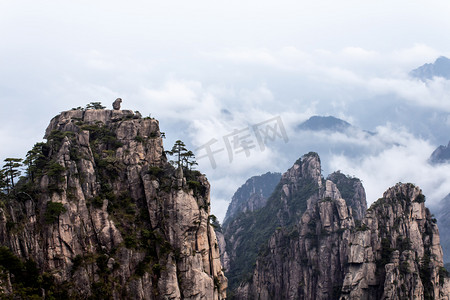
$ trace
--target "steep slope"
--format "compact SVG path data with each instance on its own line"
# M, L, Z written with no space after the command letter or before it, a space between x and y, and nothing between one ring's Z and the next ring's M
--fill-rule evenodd
M235 290L241 281L251 279L257 257L262 253L271 235L280 228L284 228L289 231L299 222L307 208L314 203L325 197L336 197L340 194L335 185L330 181L326 181L322 178L320 160L319 156L315 153L311 152L296 161L292 168L282 175L281 180L268 200L266 205L257 211L240 214L224 228L224 233L229 263L226 274L229 280L231 291ZM355 195L362 192L356 189L351 193L352 189L360 186L353 184L347 184L352 199L356 199ZM365 196L363 188L361 201L365 202ZM365 203L359 207L365 207Z
M251 275L253 266L260 248L268 239L278 226L286 226L295 222L306 208L306 200L315 194L318 187L322 185L322 179L320 176L320 164L318 155L314 153L310 153L297 161L292 168L282 175L281 179L275 190L267 202L265 207L257 211L240 214L239 217L230 222L226 228L224 233L230 262L227 274L231 288L235 287L242 279Z
M424 204L425 198L418 187L411 184L398 184L385 192L382 198L377 201L368 209L360 230L352 234L350 241L350 249L348 257L348 268L343 287L341 299L450 299L450 291L445 269L443 268L442 251L439 241L439 233L437 224Z
M424 205L424 197L419 188L411 184L399 184L387 190L382 197L369 208L361 222L355 222L350 209L342 199L334 184L328 181L322 200L309 202L308 207L299 224L292 229L282 228L272 235L264 251L259 255L251 278L241 283L235 295L235 299L403 299L450 299L450 283L443 265L438 229L434 219Z
M221 263L224 269L228 270L230 267L230 258L227 251L225 235L222 233L227 231L228 225L237 217L242 213L252 212L265 206L269 197L273 192L281 178L281 173L275 173L267 172L267 173L249 178L234 194L228 208L223 224L223 226L215 229L216 235L219 243Z
M308 206L298 225L291 227L281 227L273 234L264 250L259 254L253 274L250 280L239 287L236 294L236 299L336 299L339 295L339 288L343 281L351 229L355 227L350 209L342 198L334 183L327 179L324 189L320 189L315 195L308 200Z
M265 174L251 177L235 192L233 196L224 219L224 225L232 219L239 213L251 212L259 209L265 205L268 199L281 179L281 173L274 173L268 172Z
M328 176L327 179L335 183L337 187L341 194L342 198L346 200L347 205L352 208L352 214L355 219L360 220L364 217L365 212L367 208L367 205L365 191L361 181L357 178L347 176L338 171L336 171Z
M68 110L52 119L46 131L47 144L39 144L33 149L38 154L29 166L29 176L8 196L4 195L0 212L0 260L1 279L3 291L14 295L25 294L60 298L87 299L224 299L227 282L220 264L218 247L214 231L209 223L209 182L200 172L173 168L166 160L157 120L141 117L130 110ZM12 257L16 264L11 266L4 257Z

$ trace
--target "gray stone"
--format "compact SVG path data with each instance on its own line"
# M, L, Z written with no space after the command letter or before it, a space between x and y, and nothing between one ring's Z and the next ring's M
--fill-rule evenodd
M120 110L122 100L121 98L117 98L113 103L112 105L114 110Z

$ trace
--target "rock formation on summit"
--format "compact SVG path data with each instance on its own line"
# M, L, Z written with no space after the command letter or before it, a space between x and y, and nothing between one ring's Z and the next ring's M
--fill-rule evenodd
M120 110L122 100L121 98L117 98L113 103L113 109L116 110Z

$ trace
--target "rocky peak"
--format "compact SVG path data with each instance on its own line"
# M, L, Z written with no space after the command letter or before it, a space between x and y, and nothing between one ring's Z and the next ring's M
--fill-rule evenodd
M318 201L325 188L323 187L319 156L315 153L311 152L298 159L293 166L282 175L280 181L267 201L266 205L258 210L241 214L233 220L226 224L224 228L224 233L226 244L227 254L229 258L229 268L227 274L231 286L235 287L244 276L248 276L252 269L260 248L266 242L277 227L290 226L300 221L301 216L310 203L314 203ZM332 187L330 186L329 192L332 193Z
M316 153L312 152L301 157L282 176L278 185L264 207L256 211L238 215L224 230L229 266L227 273L230 283L230 288L238 292L238 299L250 299L259 295L265 288L258 286L260 281L269 282L275 282L281 280L287 285L286 277L292 278L291 284L286 286L282 284L271 286L266 299L278 294L280 298L292 299L286 293L299 286L298 275L288 274L291 264L293 273L306 268L297 267L295 260L305 262L306 257L317 257L312 254L321 249L328 243L334 245L327 248L328 253L333 255L345 249L345 242L337 241L342 234L349 235L349 228L354 227L354 222L352 216L352 209L347 206L336 184L330 180L324 180L321 174L320 158ZM326 283L321 283L324 287L319 290L315 280L300 283L307 285L309 290L301 291L306 294L291 294L301 298L314 290L318 293L333 293L334 278ZM326 265L333 265L332 272L343 269L341 255L337 255L337 260L332 262L324 259L321 263L324 270ZM260 277L252 284L238 288L239 283L255 276L253 262L262 268L257 270ZM324 239L323 245L317 242L319 236L334 236L334 240ZM276 261L270 269L268 266L268 260L272 258ZM265 255L261 256L261 249L265 249L269 245ZM316 266L320 262L316 260L310 264ZM286 272L281 272L278 268L284 268ZM295 238L299 238L299 232L302 237L301 241ZM309 268L307 272L313 272L313 268ZM335 280L343 279L342 275ZM270 253L274 254L273 258Z
M40 155L31 163L36 176L26 178L17 188L17 195L29 195L23 199L11 196L0 211L0 243L8 247L11 255L20 260L32 260L40 276L51 276L45 286L36 286L36 294L42 296L42 291L48 292L49 287L62 293L58 297L116 299L226 299L227 281L222 271L216 237L210 222L210 187L206 177L197 171L176 169L166 161L158 121L127 110L88 109L63 112L51 120L46 132L47 143L37 145L35 149ZM4 289L13 292L20 292L19 283L11 279Z
M70 131L74 132L79 128L75 123L92 124L98 124L109 125L116 122L134 119L142 119L139 113L128 110L117 110L95 109L90 109L84 110L78 109L74 109L69 111L65 111L54 117L47 128L44 138L47 138L53 130L66 131Z
M450 292L448 285L447 273L443 267L442 255L437 224L424 204L425 198L419 187L409 184L400 184L386 190L383 196L368 209L366 215L357 231L352 234L350 251L348 257L349 266L343 285L341 299L400 299L404 298L413 299L421 298L430 299L448 299Z
M321 186L322 182L321 183L322 178L321 173L321 163L318 154L314 152L309 153L304 155L296 161L292 167L285 172L282 176L282 180L286 183L293 183L297 182L301 178L308 178L312 179L316 182Z
M341 193L342 197L346 202L348 206L352 208L353 213L353 217L358 220L361 220L364 216L367 206L365 191L363 187L362 182L357 178L347 176L338 171L328 175L327 179L335 183L338 189Z
M450 79L450 60L446 57L442 56L437 58L434 63L428 63L421 66L411 71L410 74L412 76L418 78L422 80L431 79L436 76L445 78L446 79Z
M306 178L312 178L318 185L320 188L322 185L321 162L318 154L314 152L310 152L302 157L300 167L301 165L301 177ZM293 168L295 169L297 165L298 166L297 162L296 161Z
M422 192L420 188L412 184L407 184L399 183L385 191L383 195L383 199L389 203L394 203L400 200L404 200L407 204L413 201L417 200L416 202L420 203L424 203L423 198ZM417 199L418 197L423 199Z
M313 116L309 118L309 119L297 126L297 129L303 130L322 131L339 132L343 132L352 127L352 125L345 121L335 117L331 116Z
M345 260L348 247L348 239L355 225L352 216L352 210L347 205L336 185L336 184L327 179L321 189L317 184L315 188L320 192L307 199L307 208L302 213L298 223L294 223L289 226L281 226L274 232L258 256L251 279L244 282L236 289L236 299L336 299L339 295L339 291L335 288L341 285L344 278Z

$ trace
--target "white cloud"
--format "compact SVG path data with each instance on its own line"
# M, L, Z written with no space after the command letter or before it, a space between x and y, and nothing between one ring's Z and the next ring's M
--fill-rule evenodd
M229 60L236 63L248 63L252 64L253 63L273 66L277 66L279 63L269 50L265 49L240 49L238 50L228 50L224 52L216 54L209 54L210 56L215 57L219 57L222 59Z
M440 77L436 77L432 80L428 80L425 82L419 80L413 79L379 78L374 78L368 81L367 87L372 92L378 94L388 94L392 93L405 100L424 107L429 107L439 109L450 113L450 81Z
M388 52L379 52L358 47L346 47L336 52L320 50L307 53L293 46L281 48L277 50L267 49L229 49L225 52L221 52L210 54L213 59L231 61L235 63L258 65L272 68L278 72L288 72L283 76L294 76L298 74L304 76L303 80L310 83L311 88L315 89L319 97L327 96L335 98L338 92L348 95L342 100L332 99L334 105L343 106L343 103L348 103L354 101L359 101L361 97L376 96L397 97L410 104L444 110L450 112L450 102L448 96L450 92L450 81L440 78L435 78L426 82L426 83L409 77L408 72L412 69L419 66L425 62L431 62L440 55L438 51L426 45L416 44L409 48L405 48Z
M380 136L386 141L390 140L394 143L384 149L381 149L375 153L355 159L341 155L333 155L331 165L333 169L338 169L347 174L353 175L361 179L366 190L367 198L369 204L375 201L382 196L384 191L389 187L394 185L398 182L410 182L419 186L427 197L428 201L428 205L434 205L450 192L450 180L448 177L450 170L450 164L434 166L428 163L428 158L435 147L425 140L417 138L402 129L385 127L379 129Z
M448 50L444 53L433 48L425 44L415 44L411 47L392 51L394 52L391 55L391 60L396 62L398 64L406 67L413 68L422 65L426 61L434 61L438 57L442 55L449 55Z
M378 52L371 50L367 50L360 47L347 47L342 50L342 54L345 56L348 56L349 59L356 60L360 60L364 61L376 59L380 59L380 56Z
M371 126L384 125L387 111L376 111L380 97L387 103L394 97L396 105L413 107L418 111L428 107L438 113L449 110L449 82L439 79L424 83L407 78L408 71L441 55L449 55L450 41L443 38L450 25L448 2L440 0L424 7L416 6L405 0L393 3L384 1L361 5L354 0L300 3L290 0L275 4L270 1L212 3L204 0L173 4L161 2L136 1L131 4L118 1L72 2L63 4L57 1L40 2L19 0L0 3L0 26L9 29L0 31L2 41L0 66L1 118L0 138L7 147L0 148L0 156L21 156L42 136L49 119L61 111L99 100L108 107L117 96L124 99L123 108L137 110L158 118L168 138L167 144L180 137L194 148L213 138L220 139L234 129L239 129L281 115L290 137L289 144L279 143L263 152L237 158L230 164L226 155L218 160L222 168L214 170L201 166L210 177L220 203L225 203L235 188L252 175L276 169L283 171L305 152L318 149L330 149L326 154L344 152L350 144L359 149L380 148L398 138L408 145L410 137L389 136L393 130L381 135L385 140L344 135L301 135L294 131L295 126L315 114L334 115L361 126L371 120ZM380 152L368 151L372 157ZM396 109L391 105L387 109Z

